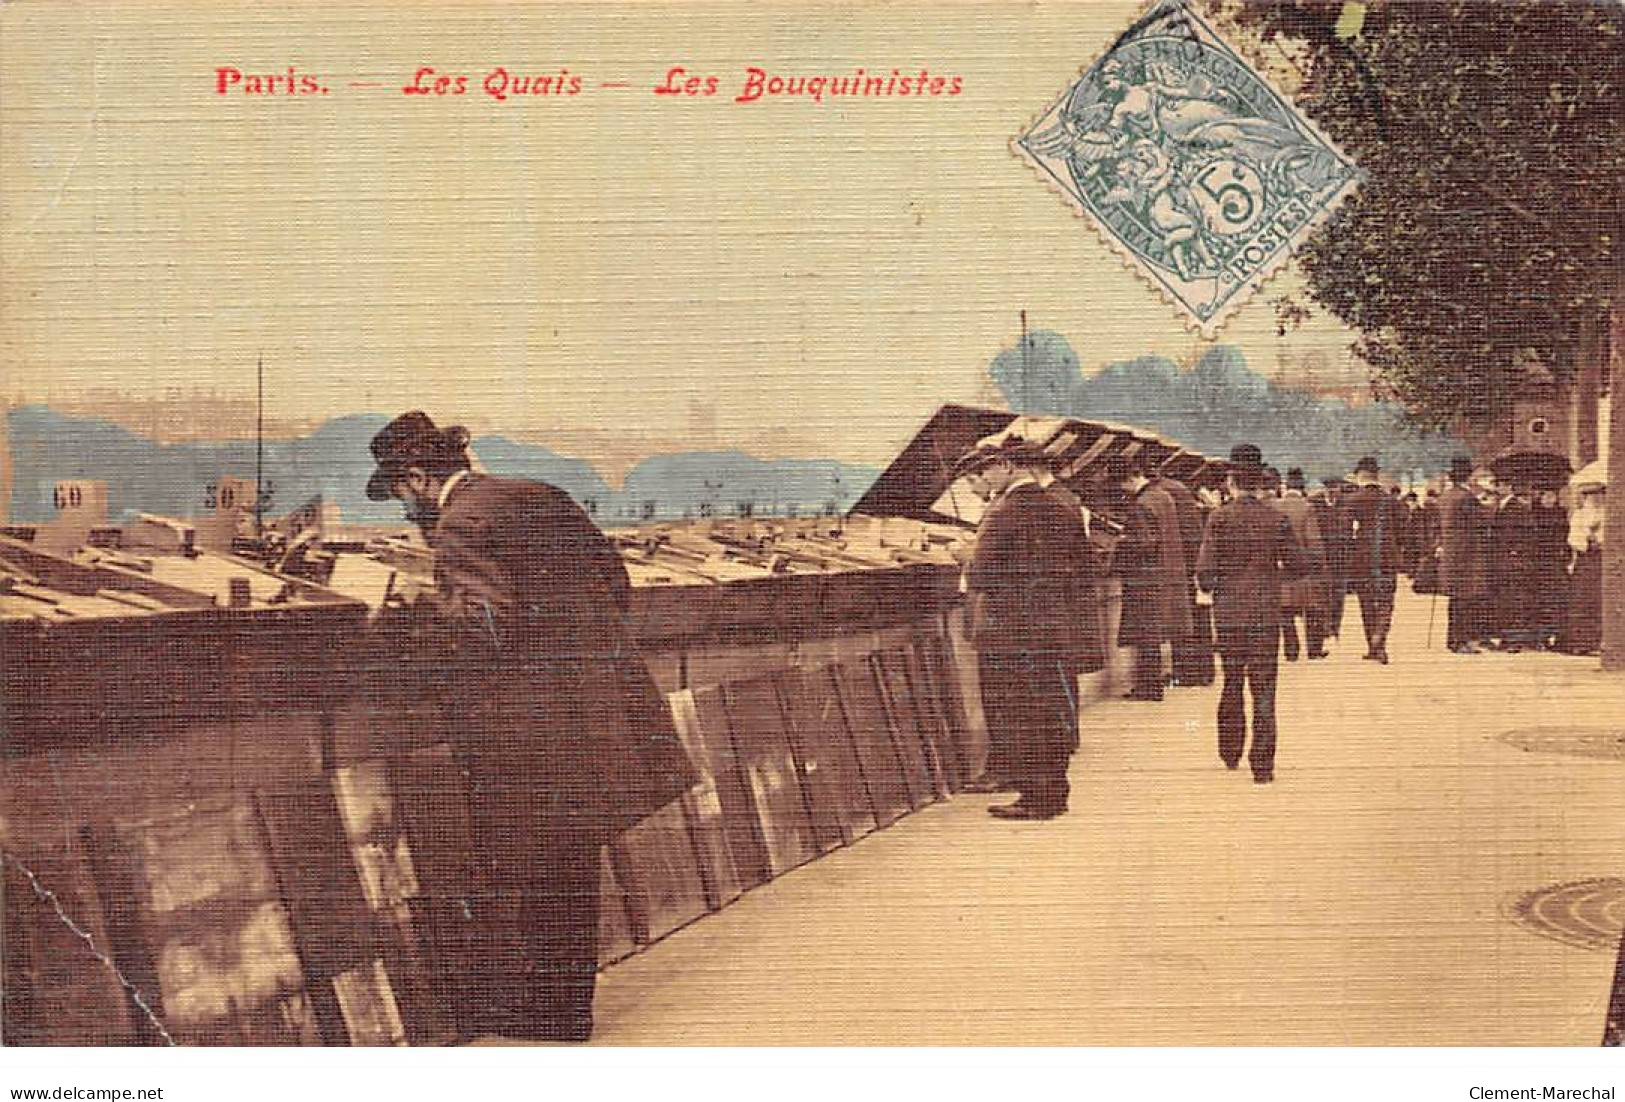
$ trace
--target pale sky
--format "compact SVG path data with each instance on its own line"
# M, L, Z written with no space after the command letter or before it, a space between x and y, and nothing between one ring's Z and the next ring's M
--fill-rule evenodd
M1010 149L1010 143L1140 11L1137 3L785 7L441 5L413 16L399 4L358 8L93 5L15 0L0 9L0 265L0 395L36 395L111 385L146 394L176 385L250 393L256 354L269 365L272 416L301 418L412 408L609 462L676 447L741 446L759 453L884 463L941 402L987 400L986 364L1018 336L1017 312L1070 338L1086 370L1149 352L1191 363L1207 347ZM750 64L785 76L927 70L964 81L957 98L733 103ZM1267 300L1296 281L1290 269L1232 318L1218 341L1239 345L1257 370L1317 349L1341 366L1350 335L1325 316L1281 342ZM582 94L493 101L478 85L499 64L514 74L581 75ZM218 66L250 73L313 75L330 93L314 96L214 94ZM463 97L405 96L399 91L422 65L470 77ZM720 78L716 97L669 97L652 93L672 65Z

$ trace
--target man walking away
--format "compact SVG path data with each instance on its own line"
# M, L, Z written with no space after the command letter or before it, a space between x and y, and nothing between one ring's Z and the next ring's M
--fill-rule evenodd
M1248 756L1255 783L1265 784L1273 781L1277 734L1274 699L1279 648L1279 608L1282 583L1302 575L1307 565L1287 519L1261 498L1264 484L1260 451L1254 445L1238 445L1231 451L1231 499L1211 516L1199 554L1197 575L1202 588L1213 595L1213 614L1224 679L1217 711L1218 753L1227 768L1236 770L1248 743L1244 695L1249 689L1252 700L1252 739Z
M1358 461L1354 474L1355 489L1342 505L1352 539L1349 567L1351 584L1359 602L1368 649L1363 658L1385 664L1389 662L1386 644L1391 624L1397 574L1400 564L1399 536L1403 521L1398 501L1379 485L1380 466L1374 457L1366 456Z
M1344 497L1352 488L1344 479L1334 477L1323 480L1323 490L1317 505L1317 520L1326 561L1326 627L1330 636L1340 638L1342 621L1349 587L1349 562L1352 551L1352 537L1347 516L1340 507Z
M1283 584L1281 627L1285 656L1288 661L1296 661L1300 651L1297 622L1300 615L1304 621L1304 648L1309 659L1321 659L1327 656L1324 646L1326 635L1326 594L1323 582L1324 556L1322 541L1314 509L1305 495L1305 479L1301 469L1293 468L1288 471L1283 494L1269 503L1287 518L1305 558L1307 569L1304 577Z

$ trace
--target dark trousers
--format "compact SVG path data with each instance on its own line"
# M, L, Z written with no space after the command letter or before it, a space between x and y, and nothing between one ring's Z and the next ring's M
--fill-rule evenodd
M1132 688L1137 695L1155 697L1162 697L1164 685L1162 667L1161 644L1139 644L1134 649L1134 664L1132 674Z
M1478 618L1476 614L1475 603L1472 598L1452 596L1448 599L1447 620L1447 648L1454 649L1468 645L1481 638L1481 633L1476 622Z
M1391 624L1396 584L1395 576L1385 574L1355 580L1354 587L1359 602L1363 626L1369 650L1374 651L1384 649Z
M1066 772L1068 758L1077 744L1078 726L1074 666L1059 655L1042 652L981 652L978 659L983 708L989 739L988 772L1010 781L1024 802L1064 810L1070 792Z
M1301 613L1304 624L1304 642L1309 653L1319 653L1323 650L1327 634L1325 608L1312 606ZM1300 647L1297 623L1300 614L1291 610L1283 610L1281 626L1283 647L1288 660L1297 660Z
M595 834L560 828L540 831L538 852L514 852L511 844L492 855L492 890L473 907L483 929L485 975L471 984L473 1032L493 1032L520 1039L585 1040L590 1036L598 962L599 911L602 888L601 841Z
M1341 627L1348 589L1348 580L1339 572L1328 577L1328 597L1326 609L1326 623L1330 636L1340 637Z
M1218 630L1218 641L1223 677L1217 715L1219 757L1229 766L1237 766L1247 745L1248 724L1244 696L1249 689L1252 700L1252 734L1249 762L1255 776L1266 777L1273 774L1277 734L1275 711L1275 693L1278 665L1278 626L1269 624Z
M1193 633L1188 637L1174 641L1172 649L1173 677L1179 685L1211 685L1214 679L1213 632L1211 607L1196 603L1194 581L1189 592L1193 623Z

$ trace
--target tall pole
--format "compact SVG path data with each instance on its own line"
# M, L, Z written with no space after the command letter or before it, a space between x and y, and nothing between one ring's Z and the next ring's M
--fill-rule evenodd
M1031 413L1030 381L1028 343L1029 343L1026 312L1023 308L1020 312L1021 338L1021 359L1022 363L1021 374L1021 397L1022 409L1017 412Z
M1608 357L1610 416L1609 421L1607 463L1609 485L1605 497L1606 509L1603 540L1602 667L1607 670L1625 672L1625 537L1625 486L1620 485L1625 473L1625 266L1621 267L1608 322L1606 348Z
M263 539L263 527L262 504L264 496L263 491L263 354L259 354L257 365L257 414L256 437L256 472L254 509L256 541Z

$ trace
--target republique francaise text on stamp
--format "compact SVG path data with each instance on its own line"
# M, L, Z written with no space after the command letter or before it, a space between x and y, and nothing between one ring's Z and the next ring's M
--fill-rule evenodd
M1166 295L1204 337L1213 337L1223 323L1358 185L1360 175L1351 160L1181 0L1159 0L1014 143L1019 151L1097 226L1103 237Z

